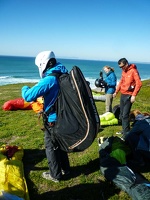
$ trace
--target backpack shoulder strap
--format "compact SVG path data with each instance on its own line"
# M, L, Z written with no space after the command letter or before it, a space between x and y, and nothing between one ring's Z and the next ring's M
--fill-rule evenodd
M61 73L52 73L47 76L54 76L58 78L63 74Z
M49 108L45 113L47 116L55 109L55 104ZM62 74L63 73L52 73L47 76L53 76L57 77L58 80L59 78Z

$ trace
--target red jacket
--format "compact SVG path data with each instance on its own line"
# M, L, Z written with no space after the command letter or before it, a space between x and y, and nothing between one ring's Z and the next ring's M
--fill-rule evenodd
M138 93L142 85L142 83L138 72L135 64L130 64L126 71L122 71L122 74L121 79L116 89L116 93L120 92L119 91L123 94L128 94L134 96L136 96Z

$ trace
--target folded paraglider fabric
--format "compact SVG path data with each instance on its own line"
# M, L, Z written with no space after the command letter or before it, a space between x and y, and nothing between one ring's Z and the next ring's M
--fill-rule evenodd
M0 180L0 198L1 196L3 197L12 195L13 196L17 198L14 199L20 198L25 200L29 200L29 195L25 178L24 174L23 161L22 163L23 152L23 148L18 146L4 145L3 144L0 148L0 167L1 171Z
M116 116L114 114L110 112L107 112L101 115L99 115L100 119L101 125L117 125L118 123L118 119L114 117Z
M12 100L10 100L4 103L2 107L3 110L8 111L24 110L31 110L31 108L34 112L38 113L42 111L43 109L43 101L41 96L41 98L39 97L36 101L30 102L26 102L23 98L19 98Z

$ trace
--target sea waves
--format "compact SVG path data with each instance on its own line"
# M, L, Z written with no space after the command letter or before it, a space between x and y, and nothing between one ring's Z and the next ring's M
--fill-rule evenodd
M39 81L39 79L31 78L30 79L21 77L6 76L0 76L0 85L16 84L19 83L34 83L35 81L35 83Z
M40 79L37 67L35 67L34 60L34 58L28 57L18 57L4 56L0 56L0 85L14 84L21 83L35 83L39 81ZM95 87L95 80L100 77L99 76L99 72L103 69L103 66L108 65L114 68L115 69L115 73L117 77L117 83L118 83L121 77L121 72L122 72L118 66L117 62L111 61L103 61L85 60L65 59L59 59L59 62L63 63L64 67L65 65L69 72L70 71L74 65L79 66L85 78L89 83L90 81L90 86L93 90ZM142 63L137 63L137 67L142 81L150 78L150 64ZM104 72L104 80L106 76Z
M32 78L28 78L18 77L14 76L16 77L10 76L0 76L0 86L5 85L11 84L26 83L36 83L41 79ZM95 79L91 78L89 78L89 77L85 79L89 82L90 82L90 86L92 90L93 89L95 88Z

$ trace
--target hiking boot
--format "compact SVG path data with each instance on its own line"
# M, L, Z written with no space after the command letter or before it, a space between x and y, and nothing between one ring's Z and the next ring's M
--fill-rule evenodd
M61 170L63 176L64 175L69 175L70 173L70 171Z
M56 183L60 181L59 180L52 177L49 172L43 172L42 177L48 180L50 180Z

